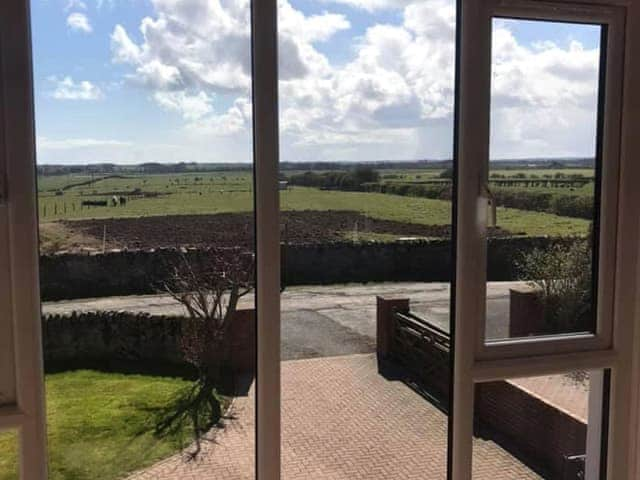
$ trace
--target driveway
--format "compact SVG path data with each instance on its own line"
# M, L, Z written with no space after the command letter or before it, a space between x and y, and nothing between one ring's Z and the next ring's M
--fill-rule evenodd
M366 353L375 352L376 320L376 295L410 299L412 311L445 330L449 330L450 287L448 283L400 283L383 283L290 287L281 295L282 325L282 359L286 360ZM46 314L103 310L141 312L159 315L183 315L185 310L170 297L165 295L149 295L77 300L45 303L42 310ZM509 289L522 282L492 282L487 285L487 324L490 338L504 337L508 331ZM242 307L253 307L254 297L250 295L242 299Z
M287 361L282 363L282 479L287 480L445 480L446 474L447 416L400 381L385 377L378 372L375 354ZM216 432L212 442L207 442L198 461L186 463L180 453L131 476L128 480L254 480L255 448L254 392L252 387L247 397L237 397L232 408L233 420L228 420L225 428ZM492 441L473 438L473 480L524 480L541 478Z

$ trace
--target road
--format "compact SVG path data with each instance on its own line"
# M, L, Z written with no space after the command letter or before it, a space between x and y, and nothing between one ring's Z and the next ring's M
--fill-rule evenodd
M333 356L360 353L369 353L375 351L376 319L376 296L380 296L410 299L413 312L445 330L449 330L450 287L448 283L382 283L291 287L281 294L282 328L282 360ZM65 314L100 310L142 312L157 315L183 315L186 311L168 295L148 295L86 299L44 303L43 314ZM522 282L492 282L487 285L487 329L490 338L500 338L505 336L508 330L509 288L522 285ZM242 299L241 307L251 307L254 302L253 295L248 295Z

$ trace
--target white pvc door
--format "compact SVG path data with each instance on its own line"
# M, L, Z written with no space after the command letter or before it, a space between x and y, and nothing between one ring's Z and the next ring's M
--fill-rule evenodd
M485 382L570 373L575 370L591 370L591 387L586 479L599 479L606 472L609 479L632 479L629 458L630 431L624 421L630 414L630 360L633 346L628 340L635 324L631 306L624 298L635 295L635 263L637 247L627 242L636 234L638 215L627 217L635 196L624 173L638 172L625 148L624 123L637 114L625 101L625 67L632 59L625 55L625 45L631 37L627 22L631 7L614 2L588 2L520 0L462 0L459 4L459 56L457 168L458 190L454 395L450 477L456 480L472 479L474 394L478 385ZM549 29L569 27L596 30L600 54L597 83L597 104L594 108L595 211L590 242L596 253L593 258L593 324L575 331L493 340L486 336L487 227L492 133L492 82L500 82L500 71L492 71L492 49L497 41L494 28L507 23L535 22ZM555 84L542 85L538 89L560 88ZM609 409L602 409L602 399L611 404ZM581 125L569 125L568 133ZM537 80L524 76L520 82ZM532 48L546 49L541 42ZM515 92L511 101L518 102ZM555 120L541 118L539 122Z
M0 3L0 110L3 114L0 120L0 400L0 430L13 429L19 432L19 471L23 479L38 480L46 478L47 466L41 343L38 278L38 247L35 182L35 162L28 2L11 1Z

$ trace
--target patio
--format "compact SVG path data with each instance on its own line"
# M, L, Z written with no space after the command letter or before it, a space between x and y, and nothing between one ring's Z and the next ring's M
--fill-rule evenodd
M356 355L287 361L282 364L283 424L282 459L283 478L290 480L441 479L446 478L447 419L443 413L401 382L386 378L379 374L375 354ZM228 480L249 480L254 478L254 398L252 387L248 395L235 400L231 413L235 418L228 421L224 429L216 432L212 442L207 443L199 460L186 463L181 455L176 455L129 477L129 480L188 480L205 479ZM474 439L474 480L536 479L541 478L493 442Z

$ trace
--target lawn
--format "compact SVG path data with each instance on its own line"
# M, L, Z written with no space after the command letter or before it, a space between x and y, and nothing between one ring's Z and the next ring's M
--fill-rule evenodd
M149 465L177 451L189 438L189 432L183 431L170 438L158 439L151 433L155 423L157 409L167 406L191 382L175 378L105 373L90 371L76 371L46 375L49 460L49 479L54 480L107 480L120 478L127 473ZM16 480L16 456L15 435L5 433L0 436L0 480Z

